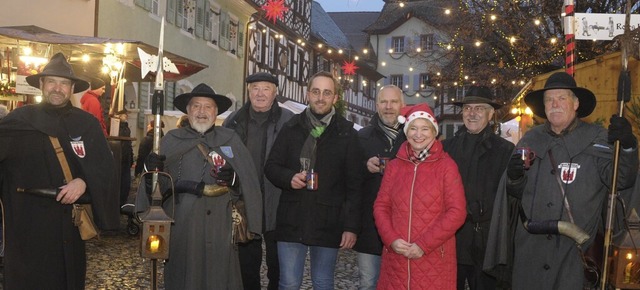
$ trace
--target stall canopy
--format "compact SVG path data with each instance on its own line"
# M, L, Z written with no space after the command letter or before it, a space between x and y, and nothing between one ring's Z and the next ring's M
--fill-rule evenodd
M0 27L0 49L11 51L4 54L5 58L10 57L18 57L19 48L27 46L40 47L39 56L49 57L58 52L63 52L69 59L77 73L93 75L99 74L103 64L103 60L109 53L105 52L106 48L116 44L122 48L116 56L126 63L123 75L129 82L152 81L156 78L153 72L142 78L140 71L140 61L137 49L138 47L150 54L157 54L157 47L135 40L80 36L60 34L35 26L13 26L11 27ZM175 81L185 78L209 66L178 55L165 50L164 55L174 63L181 74L164 73L165 81ZM1 70L6 73L8 60L2 59ZM82 57L89 56L88 60Z

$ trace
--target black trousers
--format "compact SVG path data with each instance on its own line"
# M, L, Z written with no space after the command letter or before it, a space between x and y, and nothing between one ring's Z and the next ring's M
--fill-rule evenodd
M247 243L239 244L238 248L243 284L245 290L261 290L261 276L262 252L262 240L255 240L255 239ZM269 281L267 290L278 289L279 275L279 265L277 252L277 248L274 231L269 231L262 236L265 243L267 272L267 277Z
M457 264L457 290L465 290L465 281L467 281L469 285L468 289L475 290L492 290L496 289L496 280L491 276L487 274L482 271L481 267L477 267L472 265Z

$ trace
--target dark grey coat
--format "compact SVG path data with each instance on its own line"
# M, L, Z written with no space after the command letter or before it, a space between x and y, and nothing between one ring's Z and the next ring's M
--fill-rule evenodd
M165 265L164 277L166 289L242 289L242 283L237 248L231 242L231 207L229 202L232 197L229 193L218 197L200 197L190 194L176 193L175 222L172 227L169 259ZM183 127L168 132L162 139L160 153L166 155L165 170L175 180L203 181L208 185L216 182L210 174L210 166L195 145L201 142L224 157L238 175L240 184L239 191L246 205L249 231L260 234L262 227L262 210L260 193L254 165L250 154L237 135L229 128L215 127L203 135L188 127ZM166 206L167 211L171 212L171 206ZM226 151L232 154L222 154Z
M265 231L270 231L275 230L276 224L276 213L281 193L280 189L274 185L263 175L259 178L263 196L264 225ZM281 108L275 101L271 109L265 134L266 138L262 154L265 162L279 132L282 127L294 114L294 113L285 108ZM223 123L224 127L234 130L240 137L243 143L247 144L247 139L248 123L250 119L249 112L251 103L247 102L243 107L228 116ZM264 166L263 163L258 166Z
M563 180L562 184L576 225L588 233L591 238L582 246L586 250L591 245L597 232L603 226L602 212L610 185L613 169L613 146L607 143L607 131L602 127L578 121L577 127L562 137L552 136L543 125L535 127L526 133L516 147L526 146L532 148L537 155L535 162L530 169L526 171L524 189L522 200L522 208L527 218L535 221L552 220L571 221L564 205L559 183L554 172L558 172ZM584 277L581 257L574 240L562 235L532 234L525 230L517 215L517 205L506 193L506 173L501 179L501 188L496 199L484 267L485 271L493 271L501 267L508 266L510 254L507 250L513 245L513 272L512 276L513 289L582 289ZM622 189L632 187L636 178L638 166L638 155L637 148L630 151L621 150L618 172L618 187ZM554 156L555 166L550 160L549 151ZM515 234L508 232L515 227Z

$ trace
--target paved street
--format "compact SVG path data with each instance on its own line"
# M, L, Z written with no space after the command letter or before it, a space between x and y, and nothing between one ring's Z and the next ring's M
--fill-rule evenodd
M87 289L150 289L151 261L140 258L139 251L139 238L129 236L124 230L126 219L122 218L122 228L120 232L108 235L103 235L100 240L92 240L87 243L87 252L88 258ZM335 289L357 289L357 272L354 251L340 251L336 272ZM306 271L302 289L312 289L308 271ZM163 289L160 263L159 263L158 289ZM267 282L265 270L263 276L262 286L266 289Z
M139 238L130 236L125 232L126 218L121 219L121 230L116 233L109 233L101 236L99 240L95 239L86 243L88 260L87 265L87 272L86 289L150 289L151 261L140 258L139 251ZM340 251L336 270L335 289L357 289L357 272L354 251ZM307 265L302 289L312 289ZM164 289L162 281L162 270L161 263L158 263L158 289ZM262 285L265 290L267 283L265 270L263 273ZM263 271L265 266L263 262Z

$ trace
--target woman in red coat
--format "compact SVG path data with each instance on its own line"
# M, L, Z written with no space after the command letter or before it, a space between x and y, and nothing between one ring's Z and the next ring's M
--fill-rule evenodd
M397 157L388 163L374 207L374 215L376 224L384 245L378 289L456 289L456 258L455 233L463 223L466 217L466 204L463 186L456 164L442 148L440 141L436 140L438 129L437 123L430 108L425 103L406 108L399 119L406 122L404 129L407 139L398 152Z

